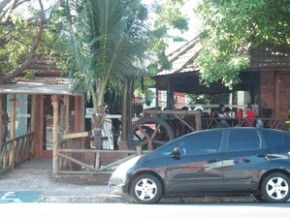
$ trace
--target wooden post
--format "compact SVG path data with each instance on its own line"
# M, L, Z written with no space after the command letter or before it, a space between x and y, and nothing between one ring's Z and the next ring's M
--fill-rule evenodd
M31 143L30 153L33 157L35 154L35 142L34 137L35 137L36 121L36 96L37 95L33 94L31 100L31 104L30 121L30 132L33 133L32 142L31 140L32 145Z
M60 124L65 126L61 127L64 128L62 134L66 134L69 133L70 127L70 112L69 114L70 108L70 99L68 95L63 96L64 114L61 114L60 120L64 119L64 123ZM63 167L69 167L69 162L65 159L62 158L60 162L59 160L59 168L57 169L63 169ZM62 144L63 148L67 148L67 139L66 141L62 141ZM62 138L63 140L63 135Z
M167 79L169 80L167 84L167 109L170 110L174 110L174 104L175 106L174 97L174 89L175 89L173 84L171 80L172 79Z
M155 95L156 99L155 108L157 111L159 107L159 91L158 87L156 87ZM163 105L161 105L160 108L163 108L161 106Z
M127 129L128 111L128 101L130 98L130 96L128 94L128 85L126 82L124 85L123 101L122 112L122 119L121 123L122 121L121 130L121 140L126 140L127 133L128 133Z
M16 115L16 103L17 99L16 98L16 94L14 94L12 95L11 104L11 108L10 129L10 137L11 141L10 148L9 165L12 168L10 169L14 169L15 163L14 164L15 151L15 147L14 149L15 143L15 133Z
M81 121L79 125L80 125L80 131L83 131L81 132L85 131L85 112L86 114L85 109L86 111L85 104L85 95L83 95L79 98L81 98L80 100L81 104L80 108L81 112L80 110ZM81 148L86 148L85 143L86 142L85 138L82 138L81 142L82 144L81 143Z
M274 117L276 118L280 118L280 107L279 109L280 105L280 85L281 81L280 76L281 78L281 73L276 71L274 73L274 89L275 87L274 94Z
M59 118L59 104L58 97L57 95L53 95L51 101L52 99L53 113L53 157L52 166L53 170L52 174L53 178L57 178L58 176L58 150L59 140L58 136Z
M76 115L74 119L74 131L77 132L81 132L85 130L85 96L83 95L79 96L75 96L75 102L74 107L75 115Z
M3 116L2 103L3 97L2 99L2 94L0 94L0 169L2 169L2 149L4 145L3 142L6 139L1 138L4 137L4 133L5 129L4 131L5 126L3 122L3 118L2 120Z
M74 131L77 132L83 132L85 128L84 121L85 123L85 104L84 95L79 95L81 96L74 96L74 109L73 107L74 113L74 120L73 118L74 126ZM85 138L78 138L80 139L76 139L72 140L70 146L75 149L86 148L85 145ZM72 154L72 157L78 160L84 160L85 156L85 154L81 153L76 153ZM72 162L72 169L75 170L80 170L80 165L77 164Z
M69 131L70 127L70 117L69 110L70 110L69 106L70 104L69 97L70 96L66 95L64 97L65 114L65 123L64 132L66 135Z

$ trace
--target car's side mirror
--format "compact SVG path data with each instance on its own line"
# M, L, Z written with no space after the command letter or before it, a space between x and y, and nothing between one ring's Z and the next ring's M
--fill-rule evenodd
M175 159L180 159L180 151L179 147L175 147L171 153L171 157Z

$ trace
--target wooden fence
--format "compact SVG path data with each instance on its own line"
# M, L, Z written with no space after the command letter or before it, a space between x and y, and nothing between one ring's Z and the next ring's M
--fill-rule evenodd
M142 150L142 146L137 146L135 150L106 150L84 149L73 149L66 146L66 150L60 145L58 149L56 157L58 165L53 170L53 174L55 178L60 177L63 175L84 174L110 174L114 168L123 162L137 155L148 153L150 152L149 145L153 143L154 138L150 136L144 131L143 133L146 139L148 146L148 150ZM289 128L282 119L260 118L263 123L264 127L269 128L285 130L288 130ZM215 118L201 118L202 126L207 129L208 128L216 128L220 120ZM227 119L231 126L244 126L245 119ZM87 134L74 133L63 136L63 139L69 139L78 138L88 136ZM137 128L142 132L142 128ZM66 140L65 140L61 143L66 143ZM257 122L256 118L253 122ZM90 156L90 158L86 157Z
M249 121L251 121L255 127L258 122L261 122L260 127L275 129L283 130L285 131L289 131L290 125L286 124L284 119L270 118L254 118L250 119L246 118L239 118L241 119L235 118L221 118L223 119L217 118L208 117L206 118L202 118L201 121L201 125L202 129L206 129L217 128L221 122L221 120L223 120L227 122L227 124L231 127L244 126L248 126L245 124Z
M62 139L59 143L54 160L57 164L53 166L53 178L59 178L65 175L72 175L95 174L111 174L114 168L120 164L130 159L135 156L151 152L149 151L144 151L139 147L136 148L136 150L108 150L104 149L100 150L93 149L84 149L70 148L69 144L69 140L80 138L88 137L88 133L72 133L63 135ZM151 141L150 137L148 140Z
M21 136L15 138L10 140L5 143L1 150L0 157L0 174L5 171L9 169L14 168L14 166L22 162L31 158L31 153L30 151L33 139L33 133L28 133L28 134ZM11 149L11 145L12 147L14 144L14 149Z
M121 163L137 155L137 151L127 150L105 150L83 149L60 149L57 156L58 162L57 175L70 174L110 174L112 171L112 169ZM92 158L88 160L84 160L84 156L89 155L90 153ZM105 161L106 165L102 160L105 155L107 160ZM113 158L107 158L111 156Z

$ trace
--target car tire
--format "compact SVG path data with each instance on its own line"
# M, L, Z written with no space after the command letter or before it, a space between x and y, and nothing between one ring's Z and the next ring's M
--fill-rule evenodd
M154 176L150 174L142 174L138 176L132 181L132 184L130 190L130 194L133 199L138 203L147 204L152 204L157 203L161 199L162 193L162 186L160 181Z
M289 199L290 195L290 178L285 175L281 173L273 173L269 175L263 180L261 189L262 195L262 199L265 199L266 202L275 203L283 203L287 201Z

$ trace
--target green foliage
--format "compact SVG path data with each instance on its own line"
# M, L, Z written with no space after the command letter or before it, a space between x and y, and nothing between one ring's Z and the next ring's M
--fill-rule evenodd
M138 1L134 1L128 0L124 1L106 0L89 0L75 2L67 1L62 7L66 15L66 20L64 23L69 25L64 28L70 37L68 39L68 51L72 56L67 66L70 66L71 76L76 78L88 88L88 93L92 98L94 104L95 110L104 104L104 95L107 89L119 90L119 94L124 88L124 84L130 79L136 78L144 73L144 53L146 49L146 42L143 34L145 30L143 22L147 15L146 8Z
M228 102L228 94L207 95L208 94L198 95L190 94L186 94L186 95L190 100L190 104L219 104L223 103Z
M3 1L0 5L0 45L0 83L4 83L10 80L10 75L16 76L23 75L25 72L26 68L22 68L18 72L17 70L23 63L32 61L31 58L40 55L47 55L51 53L55 43L56 35L48 29L41 31L41 35L37 35L40 31L40 26L42 26L42 10L38 8L33 8L26 4L28 1L16 0L12 3L8 1ZM41 0L38 0L39 5L42 5ZM40 41L35 39L42 37ZM50 19L48 15L46 19ZM14 74L16 70L18 73ZM27 75L30 75L29 71Z
M24 76L25 79L28 80L34 80L35 78L35 72L34 71L30 71L30 70L26 72Z
M158 15L153 29L148 26L148 9L138 0L126 0L122 1L108 0L81 0L73 1L68 0L61 2L56 10L52 20L55 20L52 24L60 37L59 53L63 59L61 66L69 71L71 76L79 79L80 83L84 84L88 89L88 93L94 102L95 109L104 103L103 96L107 89L115 90L118 93L122 93L126 83L130 80L134 80L134 84L135 88L144 93L147 88L154 86L154 81L148 78L157 74L160 65L154 64L147 67L148 63L154 62L153 57L157 56L159 60L162 60L162 67L167 69L171 67L164 52L167 46L163 39L170 27L177 27L183 29L187 28L186 21L176 9L183 2L179 0L169 0L170 4L165 4L155 8ZM58 16L62 17L61 22L57 21L60 20Z
M180 8L184 2L183 0L167 0L166 3L160 3L159 1L153 5L153 13L155 13L155 18L153 28L148 34L150 40L149 42L151 45L151 51L155 54L157 54L159 66L158 64L158 71L161 69L170 69L171 65L166 56L164 51L169 46L164 40L165 37L168 37L168 31L171 29L177 29L181 31L181 33L188 30L188 19L181 13ZM156 72L156 66L150 66L149 72L153 73Z
M150 103L151 105L153 98L154 100L155 94L152 90L148 89L147 89L144 94L145 94L145 104L148 106L150 106Z
M255 48L263 44L282 45L289 46L290 34L289 18L290 4L288 0L223 0L203 0L196 11L200 14L203 20L203 30L200 35L201 37L202 48L199 56L196 61L196 63L202 74L202 78L207 84L220 79L229 86L238 82L237 76L239 71L248 67L250 63L250 58L248 52L249 47Z
M1 73L8 73L20 64L24 60L26 55L28 52L33 37L33 33L35 33L34 29L23 19L17 16L12 14L11 17L13 18L10 24L0 26L0 41L1 39L0 55Z

